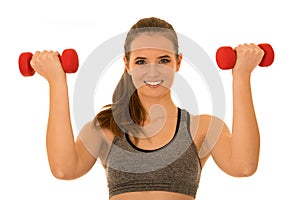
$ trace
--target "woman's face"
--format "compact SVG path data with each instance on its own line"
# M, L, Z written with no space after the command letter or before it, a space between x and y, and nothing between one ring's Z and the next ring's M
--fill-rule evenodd
M170 89L173 83L174 75L179 69L182 58L182 55L177 56L175 52L173 43L168 39L158 33L154 33L150 34L145 33L138 36L132 41L129 60L124 57L125 62L127 71L131 76L134 84L138 91L139 95L142 95L150 97L160 97L165 94L170 93Z

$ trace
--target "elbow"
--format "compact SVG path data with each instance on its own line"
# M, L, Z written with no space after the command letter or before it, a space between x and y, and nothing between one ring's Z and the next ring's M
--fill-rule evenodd
M61 180L70 180L75 179L74 173L73 173L71 169L58 167L51 167L51 172L54 177Z
M54 177L61 180L66 180L66 176L64 172L62 170L58 169L51 169L51 172Z
M253 175L254 175L257 170L257 164L250 164L246 165L238 167L238 169L233 171L235 171L235 173L233 173L233 176L240 177L249 177Z
M241 173L241 177L249 177L255 174L255 173L257 169L257 167L249 167L244 169L243 169Z

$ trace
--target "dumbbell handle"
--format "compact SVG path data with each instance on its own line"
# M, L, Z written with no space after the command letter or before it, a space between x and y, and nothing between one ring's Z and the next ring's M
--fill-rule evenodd
M74 73L77 71L79 63L78 58L77 52L73 49L65 49L62 54L60 57L60 55L58 56L61 62L63 69L65 72L66 73ZM22 75L25 76L30 76L34 75L35 72L33 68L31 67L30 62L32 58L33 54L29 52L25 52L21 54L20 54L18 62L19 64L19 69Z
M234 66L236 62L236 53L233 49L233 48L228 46L224 46L219 48L216 53L216 60L219 67L220 68L225 70L228 69L232 69ZM261 62L260 62L259 66L264 67L270 66L273 62L274 60L274 51L271 45L266 43L265 43L257 45L264 51L264 55Z

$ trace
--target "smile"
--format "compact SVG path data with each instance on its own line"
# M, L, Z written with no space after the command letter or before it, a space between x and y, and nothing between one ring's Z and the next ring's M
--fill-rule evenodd
M155 86L159 85L164 82L162 81L164 80L160 80L158 81L144 81L144 83L148 85Z

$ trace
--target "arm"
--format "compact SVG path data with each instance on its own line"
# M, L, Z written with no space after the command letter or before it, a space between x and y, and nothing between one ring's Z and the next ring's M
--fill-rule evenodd
M79 138L74 143L74 139L70 117L69 103L68 96L67 84L65 79L54 83L50 84L50 106L48 122L46 141L48 157L50 168L54 176L60 179L73 179L81 176L87 172L92 167L96 160L97 159L89 154Z
M78 138L75 144L72 128L70 117L67 82L65 74L62 69L61 64L57 56L58 52L38 52L32 57L31 64L34 69L48 81L50 90L50 107L48 121L46 141L48 157L50 168L54 176L60 179L72 179L81 176L89 170L95 162L96 159L88 153L79 139Z
M254 109L251 92L250 83L250 74L241 76L237 75L234 75L233 80L233 116L231 154L231 161L236 164L232 166L237 169L241 168L243 174L247 175L251 175L256 171L258 163L259 155L260 138L259 134L259 130Z
M237 56L237 62L232 72L233 76L233 114L232 135L225 124L224 124L218 141L212 151L212 155L215 161L222 170L233 176L251 176L256 170L258 165L260 141L259 131L253 104L251 90L250 81L251 73L261 60L263 56L263 52L260 48L253 44L249 45L245 44L246 45L241 45L236 48ZM222 125L222 120L214 119L211 121L218 121Z

